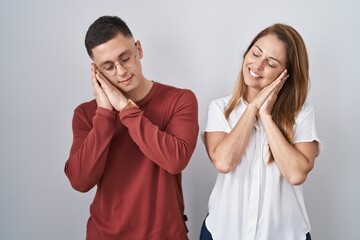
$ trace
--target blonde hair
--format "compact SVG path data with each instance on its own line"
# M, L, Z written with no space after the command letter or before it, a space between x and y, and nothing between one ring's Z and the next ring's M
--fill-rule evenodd
M307 97L310 82L309 81L309 67L308 56L305 44L299 33L293 27L283 24L275 24L263 30L254 38L243 56L244 59L249 51L258 40L259 39L270 34L275 36L284 44L286 51L286 67L289 77L284 84L281 90L278 94L277 99L274 105L271 113L274 121L286 138L289 143L293 144L294 132L293 126L297 115L301 109ZM246 86L244 81L243 70L241 68L232 97L224 112L226 119L228 119L230 114L234 109L246 92ZM269 163L273 161L273 157L271 153L270 156Z

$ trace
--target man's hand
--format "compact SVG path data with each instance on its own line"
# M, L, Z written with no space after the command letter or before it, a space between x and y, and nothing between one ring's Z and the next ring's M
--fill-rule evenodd
M112 110L113 108L119 112L127 105L128 101L122 92L111 83L100 71L96 69L95 72L95 79L96 79L99 84L100 82L101 89L110 105ZM103 100L102 97L101 100Z
M93 89L95 98L98 106L101 107L111 110L113 110L113 107L110 102L107 96L101 86L96 76L97 72L98 72L97 68L95 64L92 64L91 66L92 80Z

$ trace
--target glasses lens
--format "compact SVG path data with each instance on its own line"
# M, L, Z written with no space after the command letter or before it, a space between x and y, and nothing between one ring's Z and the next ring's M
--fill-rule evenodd
M134 66L136 61L136 58L137 50L135 47L135 52L127 56L122 59L121 59L119 64L114 64L108 67L106 67L103 69L107 74L112 76L116 75L117 71L119 71L119 67L125 68L126 70Z
M133 65L134 67L135 61L135 55L133 54L130 55L130 56L122 60L121 63L122 67L126 68L127 69L132 67ZM134 53L136 54L136 52Z

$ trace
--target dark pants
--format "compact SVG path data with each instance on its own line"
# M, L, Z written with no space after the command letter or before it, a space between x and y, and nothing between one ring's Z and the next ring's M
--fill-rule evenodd
M200 238L200 240L213 240L213 239L210 232L208 230L205 223L205 219L204 221L201 229ZM306 240L311 240L311 237L310 233L307 233L306 236Z
M200 240L213 240L213 239L210 232L208 230L205 223L205 219L204 221L201 229L200 238Z

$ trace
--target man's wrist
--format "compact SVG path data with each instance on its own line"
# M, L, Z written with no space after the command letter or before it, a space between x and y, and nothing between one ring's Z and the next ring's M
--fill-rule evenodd
M126 104L121 110L121 111L125 109L134 107L138 108L137 104L133 101L130 99L128 99Z

